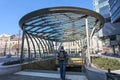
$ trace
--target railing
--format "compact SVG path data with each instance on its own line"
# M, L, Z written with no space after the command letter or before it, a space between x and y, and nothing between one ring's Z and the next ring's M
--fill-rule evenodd
M41 59L52 58L56 58L57 56L57 54L40 54L42 55L37 54L37 58L43 58ZM68 54L68 57L81 57L81 53L71 53L73 54ZM34 58L34 54L33 55L32 53L31 58ZM28 57L28 55L25 55L25 57Z
M108 73L106 73L107 77L107 80L120 80L120 74L112 73L111 73L110 69L108 69Z
M111 73L107 73L107 80L120 80L120 74Z
M71 53L73 54L68 54L68 57L73 57L78 58L76 57L81 57L81 53Z
M55 58L56 56L56 54L40 54L42 55L36 54L37 55L36 58L44 59L51 58ZM30 58L35 58L34 53L33 55L32 53ZM25 55L25 58L28 58L28 55Z
M67 65L65 66L70 67L76 67L81 66L82 68L83 64L83 58L82 58L80 53L77 54L75 53L71 54L68 54L68 58ZM58 60L56 58L56 66L58 66Z
M41 54L40 57L38 53L36 58L35 59L34 55L35 54L31 55L31 58L28 58L28 55L25 56L24 61L24 62L33 61L38 61L36 60L40 61L38 60L43 60L46 59L44 60L49 59L53 59L54 58L55 59L56 57L56 63L57 61L57 54ZM69 61L71 62L71 59L74 58L79 58L78 61L76 60L72 60L72 62L76 62L80 62L80 65L82 61L83 63L83 59L80 58L82 58L81 53L76 53L78 54L74 53L72 54L68 54Z

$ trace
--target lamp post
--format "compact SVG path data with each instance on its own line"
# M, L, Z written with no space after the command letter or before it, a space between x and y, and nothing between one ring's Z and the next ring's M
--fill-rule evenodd
M13 44L9 43L9 55L11 52L11 45Z
M6 52L7 46L7 39L5 42L4 54L4 56L6 56Z
M19 55L20 51L20 31L19 29L18 40L18 44L17 55L18 57L20 54Z

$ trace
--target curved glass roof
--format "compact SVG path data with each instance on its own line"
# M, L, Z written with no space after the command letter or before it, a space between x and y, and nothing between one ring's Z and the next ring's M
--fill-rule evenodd
M20 21L19 24L22 30L24 30L26 34L32 35L40 38L43 39L49 40L62 42L69 41L73 41L81 39L86 37L86 30L85 25L86 27L85 21L86 17L88 19L89 33L94 32L92 33L96 32L101 29L104 23L105 22L103 17L99 14L93 11L87 9L75 7L51 7L53 8L48 8L42 9L35 11L32 12L27 14L28 15L23 16Z

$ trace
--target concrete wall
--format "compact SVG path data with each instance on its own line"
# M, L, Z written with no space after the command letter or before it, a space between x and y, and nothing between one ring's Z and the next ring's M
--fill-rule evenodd
M31 69L44 70L56 70L56 63L55 65L56 61L55 63L56 59L47 59L45 60L35 61L22 64L22 70L27 69Z
M0 75L4 75L13 73L17 72L21 70L21 64L18 64L14 65L10 65L4 66L0 65Z
M89 80L107 80L106 77L106 72L102 71L92 67L85 67L85 73L88 79Z

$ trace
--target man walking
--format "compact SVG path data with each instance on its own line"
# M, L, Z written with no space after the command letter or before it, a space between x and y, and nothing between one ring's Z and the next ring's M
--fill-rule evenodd
M67 51L66 53L63 46L61 46L60 51L58 53L58 58L60 69L60 76L62 80L65 80L66 70L66 63L68 58Z

